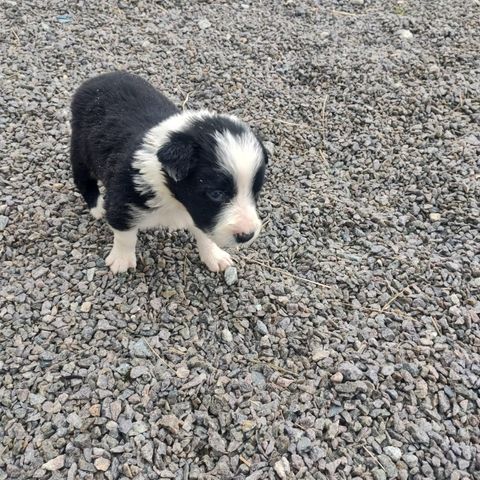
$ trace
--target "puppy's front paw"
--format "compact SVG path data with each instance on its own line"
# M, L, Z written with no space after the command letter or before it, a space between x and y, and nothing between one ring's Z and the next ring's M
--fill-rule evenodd
M136 259L135 252L128 253L128 252L116 250L114 247L111 251L107 257L105 261L106 265L110 267L110 269L113 273L117 273L126 272L129 268L136 269Z
M207 251L207 249L200 252L200 256L202 260L207 266L210 270L214 272L218 272L223 271L234 263L232 258L228 253L221 249L216 245L213 244Z

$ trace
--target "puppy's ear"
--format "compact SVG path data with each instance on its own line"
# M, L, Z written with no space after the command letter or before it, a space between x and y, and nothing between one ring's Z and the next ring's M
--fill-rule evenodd
M169 141L160 148L157 153L157 157L168 176L177 182L186 178L196 163L196 155L197 145L192 137L180 132L176 132L170 136Z

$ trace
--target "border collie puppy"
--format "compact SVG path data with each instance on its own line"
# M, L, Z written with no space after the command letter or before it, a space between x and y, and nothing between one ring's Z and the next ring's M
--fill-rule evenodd
M180 111L166 98L140 77L124 72L115 72L102 75L87 81L75 93L72 103L72 116L71 159L74 181L94 217L98 219L105 215L114 235L113 247L105 262L115 274L136 267L135 249L138 229L162 226L178 229L188 228L196 239L201 259L211 271L222 271L232 264L231 256L220 248L241 245L249 245L259 234L262 225L256 210L256 204L264 179L267 156L266 149L246 124L232 116L215 114L208 111ZM104 185L106 193L104 198L100 195L98 181Z

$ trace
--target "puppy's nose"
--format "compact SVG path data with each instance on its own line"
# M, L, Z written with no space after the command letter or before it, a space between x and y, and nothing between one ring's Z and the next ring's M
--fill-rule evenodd
M245 243L252 239L254 235L254 232L249 232L251 233L240 233L234 234L235 240L239 243Z

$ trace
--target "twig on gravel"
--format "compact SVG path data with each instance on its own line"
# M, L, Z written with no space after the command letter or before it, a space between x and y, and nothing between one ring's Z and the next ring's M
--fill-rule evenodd
M366 445L362 445L362 447L371 458L386 472L385 468L384 467L380 462L365 446Z
M308 283L324 288L329 288L327 289L334 288L330 285L327 285L293 274L286 270L278 268L251 258L249 257L244 257L245 260L250 262L255 263L263 267L271 270L276 271L286 276L288 276L304 282Z
M241 454L239 457L240 461L246 465L246 466L250 468L252 465L252 464L249 460L245 459Z
M186 352L182 352L179 348L172 347L168 349L169 353L176 354L182 356L183 356L187 353Z
M407 291L409 289L415 285L415 283L411 283L413 284L408 285L403 289L395 294L381 309L383 312L389 308L391 304Z
M291 122L280 119L274 119L274 121L291 126L302 126L302 127L306 125L306 124L295 122Z
M344 16L364 16L364 14L360 14L349 12L342 11L338 10L330 10L331 13L335 15Z
M169 362L166 361L155 351L146 338L144 338L144 340L146 344L152 352L157 358L162 363L173 372L174 372L174 368L167 363Z
M432 318L432 323L437 332L441 337L442 333L438 324L434 317L432 315L431 320Z
M328 95L325 95L325 97L322 106L321 114L322 132L322 139L325 145L325 139L326 121L326 113L325 115L326 109L326 104L328 99Z
M251 363L266 366L274 370L276 370L283 373L289 374L297 378L298 374L292 371L276 365L275 364L264 361L256 360L249 360Z
M184 298L186 299L185 288L186 288L187 272L187 263L189 262L187 257L187 253L185 251L184 256L183 267L182 282L183 286L182 293Z
M188 102L190 94L194 92L188 92L185 99L182 104L182 110L185 110L186 105Z
M326 157L324 153L320 148L318 151L321 158L324 162L328 162L327 161Z
M17 44L17 45L21 45L21 42L19 37L18 36L16 31L12 27L11 32L14 37L15 37Z

